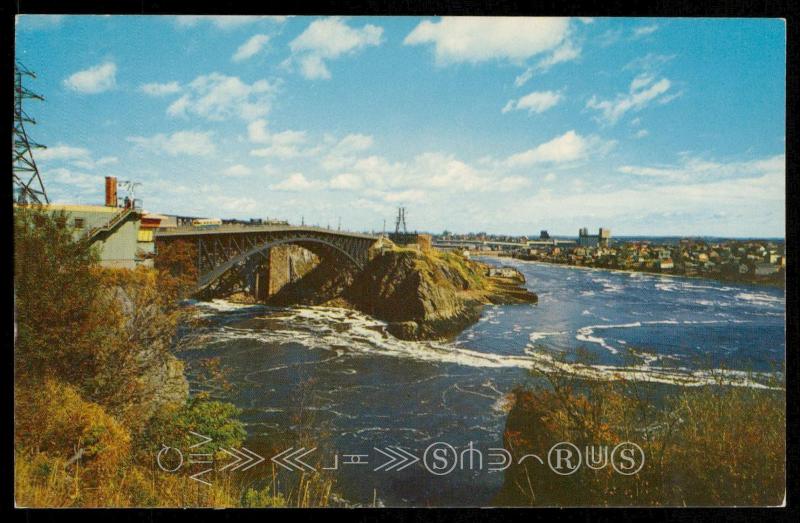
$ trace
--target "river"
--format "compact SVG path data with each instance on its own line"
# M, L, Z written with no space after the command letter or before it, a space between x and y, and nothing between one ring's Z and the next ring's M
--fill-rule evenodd
M481 450L502 447L505 395L516 386L534 381L532 370L556 367L592 378L618 374L665 383L697 384L710 382L722 367L729 378L740 385L760 387L770 373L781 372L785 351L785 303L784 290L704 280L578 268L505 259L501 262L519 269L526 277L527 287L539 295L539 304L488 306L479 321L451 342L411 342L398 340L385 333L382 323L359 313L333 308L275 309L216 301L198 305L201 314L210 322L210 337L202 347L183 353L195 391L202 385L191 374L199 358L219 357L235 389L214 394L242 408L250 439L267 438L293 424L291 413L300 389L320 431L328 434L324 466L333 467L338 458L337 489L350 503L391 506L487 506L503 481L502 471L458 469L443 475L432 474L421 461L400 470L372 470L391 459L377 450L396 445L421 458L431 443L444 442L460 450L470 443ZM592 366L573 365L577 348L585 348L592 357ZM345 463L358 453L367 464Z

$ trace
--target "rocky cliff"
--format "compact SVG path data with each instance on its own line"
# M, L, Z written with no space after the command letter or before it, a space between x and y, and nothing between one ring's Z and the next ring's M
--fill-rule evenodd
M351 307L389 323L389 331L401 339L442 339L454 336L478 319L483 305L493 303L530 303L538 301L536 295L523 288L524 277L517 272L503 276L488 277L488 266L468 260L458 254L395 248L376 255L361 272L345 269L340 265L322 263L298 281L288 285L271 299L270 303L284 305L299 303L315 305L322 304Z

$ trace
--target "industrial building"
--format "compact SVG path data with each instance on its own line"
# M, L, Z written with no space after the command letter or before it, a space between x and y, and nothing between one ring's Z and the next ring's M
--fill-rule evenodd
M132 269L140 265L152 266L152 258L154 251L153 231L159 227L160 219L159 215L149 215L141 209L141 202L126 197L120 207L117 195L117 180L113 177L106 177L105 205L46 204L42 207L49 211L62 212L66 215L69 225L73 227L75 240L88 241L97 248L101 265L106 267Z
M611 235L610 229L604 228L600 228L597 235L589 235L588 228L584 227L579 229L578 240L578 246L590 248L603 247L608 247L610 241Z

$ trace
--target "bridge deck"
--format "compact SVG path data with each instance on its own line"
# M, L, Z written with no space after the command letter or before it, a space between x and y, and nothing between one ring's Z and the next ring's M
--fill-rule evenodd
M225 234L242 234L272 232L317 233L321 233L356 238L377 240L380 237L372 235L361 233L317 227L274 225L222 225L211 228L205 228L189 226L176 228L167 230L160 230L155 232L155 238L165 238L210 235Z

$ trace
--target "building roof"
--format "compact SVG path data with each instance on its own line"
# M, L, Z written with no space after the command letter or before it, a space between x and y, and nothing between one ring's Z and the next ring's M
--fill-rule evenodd
M100 205L87 205L65 204L53 203L55 204L46 204L41 207L50 210L61 210L69 212L84 212L107 213L112 214L117 213L122 209L120 208Z

